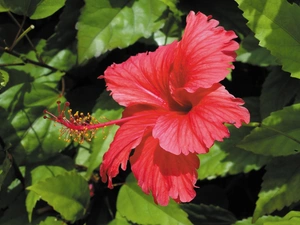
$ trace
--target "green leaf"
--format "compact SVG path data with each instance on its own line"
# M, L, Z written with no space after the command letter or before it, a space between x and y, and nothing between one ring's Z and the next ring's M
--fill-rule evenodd
M117 211L124 217L128 220L134 223L143 224L181 224L192 224L188 219L186 214L180 207L180 206L173 201L170 201L169 205L165 207L157 205L153 202L153 198L149 195L146 195L137 184L135 179L131 173L126 180L126 184L121 187L118 197L117 202Z
M0 0L0 12L5 12L9 11L9 10L5 3L4 4L4 0Z
M42 200L46 201L50 205L58 212L67 220L73 222L77 220L82 218L85 214L89 203L89 192L88 183L79 175L75 172L70 172L62 175L55 176L39 182L31 186L27 187L27 189L35 192Z
M42 65L36 65L29 63L27 63L23 66L10 66L9 69L5 68L6 71L13 69L18 71L25 72L35 78L39 81L45 83L47 80L47 83L54 82L58 82L65 72L72 68L76 63L76 56L71 50L67 49L60 50L54 49L46 49L46 40L40 39L35 46L37 53L30 48L23 48L19 50L21 56L19 57L13 56L5 52L0 58L0 63L6 64L13 63L25 63L28 59L39 63ZM56 78L60 78L54 80L50 75L57 74ZM47 65L53 67L56 71L46 68ZM51 80L48 78L52 78Z
M2 188L0 191L0 200L1 198L0 204L0 208L2 209L7 208L12 204L13 204L12 200L16 198L23 189L23 188L19 180L13 178L15 178L12 173L13 172L9 172L11 173L10 177L6 179L2 186ZM11 177L13 177L12 179L9 179Z
M60 17L59 16L59 21L55 29L55 33L47 40L47 44L46 48L50 50L53 49L64 49L71 44L72 44L76 41L76 37L77 31L75 28L77 22L80 14L80 10L83 5L84 5L84 1L80 0L67 0L64 7L63 11Z
M0 70L0 90L4 87L5 87L9 80L9 75L6 71L2 70Z
M213 179L219 176L223 177L229 174L232 175L240 173L247 173L253 170L258 170L268 162L270 158L255 154L236 147L236 144L242 140L245 135L249 134L252 128L246 127L242 127L238 129L230 125L229 129L231 134L230 138L226 139L222 142L216 142L210 149L209 153L199 155L200 161L200 167L198 170L198 179Z
M129 225L133 223L129 223L126 219L127 218L122 217L118 211L117 210L115 219L111 221L108 225Z
M57 217L50 216L48 217L43 221L40 222L39 225L63 225L66 223L64 222L63 221L56 218Z
M189 214L189 218L193 224L217 225L230 225L234 223L237 219L235 217L231 212L217 206L200 204L200 205L193 204L189 203L191 204L185 204L181 205L182 209Z
M66 0L54 0L56 1L50 0L40 0L38 4L37 3L36 8L34 12L30 17L30 19L42 19L50 16L56 12L61 8L64 6Z
M240 221L238 221L234 224L232 225L299 225L300 221L300 212L298 211L290 211L288 214L283 217L275 216L264 216L258 219L257 221L253 222L252 223L252 218L244 219Z
M237 145L239 147L257 154L277 156L280 156L296 154L300 147L299 139L300 135L300 119L299 115L300 111L300 104L294 104L294 105L286 107L282 110L271 113L271 115L263 120L261 126L257 127Z
M53 177L58 175L63 174L70 170L73 170L75 166L72 159L69 157L62 155L58 155L57 157L53 158L50 159L46 161L41 165L35 167L31 166L28 166L26 170L26 181L31 180L30 184L26 184L28 185L32 185L44 180L50 177ZM30 190L26 198L26 207L28 214L29 221L31 221L33 210L37 202L40 198L40 196L34 192Z
M283 219L277 216L264 216L260 218L255 222L252 222L252 218L249 218L238 221L232 225L272 225L277 222L279 221L283 221ZM289 225L291 224L287 224L285 225Z
M274 212L276 210L280 210L286 206L290 206L294 202L300 201L299 191L300 181L300 167L299 163L300 159L300 154L296 155L283 157L274 158L266 167L266 173L263 178L262 188L258 196L259 197L256 203L256 206L253 217L253 221L256 221L260 216Z
M246 102L245 103L244 107L248 109L250 113L250 121L253 122L259 122L261 121L260 108L260 101L259 97L255 96L251 96L253 97L245 97L242 99Z
M105 152L109 149L110 144L113 140L115 134L119 127L120 126L114 125L113 126L105 127L100 129L96 131L95 137L93 138L91 142L86 142L82 144L75 159L76 164L87 166L87 170L84 174L84 178L89 179L94 170L98 168L102 161L103 156ZM115 102L109 94L109 92L104 91L97 100L95 105L92 111L93 111L92 116L96 118L100 122L105 122L108 120L114 120L120 118L123 110L123 108Z
M290 72L292 77L300 78L300 66L298 62L300 61L300 34L298 31L298 25L297 21L300 21L300 7L296 4L291 4L287 1L267 0L235 0L239 3L239 8L244 11L244 17L249 21L247 24L251 30L255 33L255 37L260 41L260 45L268 49L281 63L284 71Z
M25 192L19 190L16 199L10 199L11 204L10 204L8 208L7 208L1 212L0 220L0 224L3 225L38 225L42 219L45 219L44 215L36 219L30 223L27 218L27 215L24 202L25 202Z
M71 69L76 63L76 57L75 53L70 49L66 48L60 51L58 50L54 50L44 51L41 55L41 56L46 64L52 66L58 70L57 72L58 74L60 70L62 74L63 75L65 74L63 72L65 72Z
M182 16L183 14L176 5L177 4L179 0L159 0L162 2L169 7L169 8L172 12L173 13L177 16Z
M65 0L54 0L56 1L50 0L21 0L23 1L17 0L2 0L0 3L3 8L3 10L8 9L14 13L30 17L32 19L40 19L45 18L52 15L62 7L64 6ZM1 9L0 7L0 11L2 11Z
M86 0L85 5L81 12L81 15L77 24L78 33L77 37L78 41L78 60L80 64L94 57L97 57L109 50L126 47L132 44L142 37L150 37L152 33L162 27L164 21L159 18L167 7L164 3L158 0L149 1L145 0L136 1L132 0L124 0L114 1L104 0L100 1L94 0Z
M267 77L264 83L262 88L262 92L260 98L260 111L262 118L269 116L271 112L279 110L288 105L292 103L294 98L300 91L300 80L293 78L291 78L289 74L283 71L279 68L275 66Z
M11 170L12 166L12 160L9 156L7 152L5 155L5 158L2 164L1 166L0 164L0 191L2 190L2 186L4 182L4 181Z
M60 99L63 103L65 100L60 94L57 89L58 84L64 73L59 71L53 71L47 68L28 63L23 66L12 66L4 68L10 75L10 81L3 90L3 92L0 96L0 108L2 111L0 118L5 128L0 129L0 134L6 143L11 143L14 147L12 151L17 162L25 161L30 162L42 161L60 152L67 144L58 140L60 136L58 128L54 127L54 123L48 120L43 120L43 109L56 110L57 107L56 102ZM25 48L21 50L22 58L14 57L4 52L0 59L0 63L9 63L22 62L23 57L38 62L41 54L45 54L42 61L51 66L57 66L58 68L68 70L73 65L71 53L67 50L60 51L56 53L46 53L44 49L46 42L41 39L36 46L38 57L34 51Z
M153 37L157 45L164 45L172 43L175 40L177 40L181 38L183 29L182 24L181 17L176 17L172 14L170 13L167 18L165 24L163 28L155 32Z
M115 134L119 127L115 125L101 129L99 129L96 134L96 138L92 140L90 148L91 150L91 154L88 161L88 169L85 176L89 178L95 168L97 168L101 164L104 153L109 149L110 144L113 140ZM93 116L100 121L113 120L120 118L123 110L111 97L108 92L104 92L98 99L96 104L93 110Z
M11 168L6 176L1 188L0 193L0 208L3 209L8 208L15 204L14 200L18 198L21 192L23 192L24 188L24 184L21 183L21 180L23 183L24 179L23 179L25 172L25 167L21 166L22 167L17 167L14 162L12 156L13 155L8 156L11 158L12 162ZM0 168L0 172L1 174L1 170Z
M276 58L272 55L271 55L270 51L265 48L260 47L259 45L259 41L254 37L252 33L251 34L245 37L240 44L240 48L237 51L238 56L237 56L236 60L244 63L248 63L253 65L262 66L278 65L277 61L276 63Z
M298 225L300 222L300 212L298 211L290 211L290 212L282 218L286 220L287 221L281 221L274 224L275 225ZM267 224L270 225L272 224Z
M0 129L0 136L8 143L12 143L15 147L11 150L17 162L24 160L31 162L41 161L53 156L62 150L66 145L68 144L58 140L60 135L58 129L54 126L52 121L43 119L43 110L46 109L56 108L56 102L58 99L59 93L45 84L33 82L35 83L24 83L13 86L0 95L0 108L4 109L0 116L1 121L3 121L3 126L6 129Z

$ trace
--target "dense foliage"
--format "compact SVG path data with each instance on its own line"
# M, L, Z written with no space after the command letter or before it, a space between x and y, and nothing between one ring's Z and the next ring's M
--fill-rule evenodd
M300 182L300 62L300 34L299 30L300 14L299 0L210 0L194 1L160 0L0 0L0 163L0 225L31 224L49 225L56 224L119 224L231 224L242 225L253 224L300 224L299 192ZM104 80L97 79L110 64L122 62L137 53L154 50L158 47L180 39L184 31L186 15L191 11L200 11L217 19L224 28L236 32L240 46L234 69L222 83L235 96L243 98L251 115L251 122L239 129L229 126L231 137L222 142L216 142L207 154L200 155L200 167L198 171L197 196L191 203L179 204L172 201L165 207L155 204L152 197L142 192L129 168L114 180L114 189L109 189L99 178L99 168L104 154L108 149L119 126L106 127L98 130L92 141L74 142L67 137L66 130L53 122L43 118L44 108L56 114L58 101L71 103L73 111L90 112L101 122L121 118L123 108L114 101L106 90Z

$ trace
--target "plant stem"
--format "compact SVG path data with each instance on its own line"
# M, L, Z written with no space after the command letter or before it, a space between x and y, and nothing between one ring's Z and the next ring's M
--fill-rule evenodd
M0 51L3 51L9 54L19 58L20 59L26 64L27 63L33 64L35 65L49 69L53 71L58 71L58 69L48 65L44 63L39 62L26 58L15 52L10 50L10 49L6 47L7 48L4 48L0 46Z
M27 35L27 33L34 29L34 25L30 25L19 37L15 40L13 44L10 48L11 51L17 43L25 36Z
M0 67L13 66L23 66L26 64L22 63L9 63L7 64L0 64Z
M26 17L24 15L24 18L21 25L16 19L11 12L8 12L8 14L12 19L18 26L20 28L16 37L17 40L17 38L21 32L22 30L24 33L23 26L25 22ZM37 51L35 47L28 36L27 35L26 33L25 37L36 54L36 55L39 60L39 57ZM11 49L12 51L12 48Z
M26 19L26 18L24 15L23 18L22 22L20 25L18 22L10 12L8 12L9 15L12 19L19 27L19 29L12 44L10 48L12 50L15 46L17 44L17 40L20 34L23 29L24 24Z

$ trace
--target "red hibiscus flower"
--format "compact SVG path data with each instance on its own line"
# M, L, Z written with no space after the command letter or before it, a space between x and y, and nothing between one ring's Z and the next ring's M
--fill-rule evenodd
M234 51L238 49L238 43L232 40L237 37L233 31L227 31L222 27L218 26L218 21L199 13L190 12L187 18L187 25L181 41L176 41L171 44L159 47L155 52L144 53L131 57L125 63L111 65L100 78L104 78L107 85L107 90L111 91L113 99L125 108L122 119L100 124L91 120L90 116L86 117L70 113L70 120L66 120L64 108L58 117L46 112L54 120L62 124L71 130L76 139L80 141L86 137L90 138L94 135L93 129L113 124L121 125L109 149L105 154L100 169L100 174L103 182L108 182L108 187L113 188L112 180L119 172L119 166L125 171L128 159L131 165L131 169L143 191L147 194L151 193L156 203L166 206L171 198L178 202L187 202L192 200L196 194L194 189L197 178L197 169L199 165L199 159L197 154L206 154L215 141L221 141L229 136L229 132L224 123L232 124L237 127L249 122L249 112L243 106L244 102L228 93L220 83L233 67L232 63L235 59L236 55Z
M229 94L219 82L228 74L236 55L234 51L238 49L238 44L231 39L236 38L234 31L225 31L223 27L218 27L218 21L212 19L201 13L190 12L187 18L187 25L181 41L159 47L155 52L143 53L129 58L125 63L111 65L105 72L103 76L107 84L107 90L111 91L114 100L126 107L122 118L132 118L120 126L108 151L104 156L103 162L100 168L100 174L104 183L108 180L108 185L112 188L112 178L118 174L120 165L124 171L129 157L132 171L141 187L145 193L152 193L155 201L161 205L167 205L170 197L179 202L189 202L195 197L194 187L197 180L197 169L199 165L198 154L206 153L216 140L221 141L230 134L224 123L234 124L237 128L241 126L242 122L249 123L249 112L242 105L243 101ZM130 158L131 150L135 149L133 154Z

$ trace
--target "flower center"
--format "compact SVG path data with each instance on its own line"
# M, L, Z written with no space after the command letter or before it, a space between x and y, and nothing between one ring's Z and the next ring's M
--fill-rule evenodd
M182 111L186 113L190 112L190 111L193 107L191 103L187 103L189 104L185 104L182 108Z

